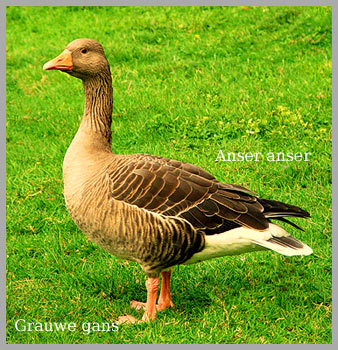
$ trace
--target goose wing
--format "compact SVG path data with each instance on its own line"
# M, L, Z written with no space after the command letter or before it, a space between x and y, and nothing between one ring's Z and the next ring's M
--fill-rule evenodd
M204 170L191 164L149 155L132 155L121 159L119 166L115 167L113 172L110 172L111 194L113 198L144 209L167 216L176 216L186 219L196 228L201 229L207 234L213 234L226 231L236 227L243 226L261 230L268 227L268 222L263 213L265 208L248 189L240 186L218 182L213 176Z

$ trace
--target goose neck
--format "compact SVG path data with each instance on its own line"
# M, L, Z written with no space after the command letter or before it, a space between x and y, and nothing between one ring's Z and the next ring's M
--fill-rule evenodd
M85 95L85 105L82 126L91 131L98 134L102 137L102 141L111 145L111 126L112 118L113 96L112 82L110 72L100 75L84 80L83 83Z

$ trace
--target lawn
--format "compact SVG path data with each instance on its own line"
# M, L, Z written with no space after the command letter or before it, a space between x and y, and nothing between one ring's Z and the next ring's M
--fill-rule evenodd
M331 343L331 233L331 7L7 7L7 119L7 343L317 343ZM63 197L62 163L65 152L79 125L83 109L83 89L80 81L63 73L42 71L43 64L58 55L71 40L87 36L102 43L111 66L114 89L113 132L113 152L118 153L151 153L196 164L211 172L221 181L243 185L264 197L297 205L311 212L310 220L294 220L305 232L288 227L290 232L313 248L312 256L288 258L273 252L261 252L212 260L196 265L176 267L173 274L172 288L174 307L159 314L155 322L120 326L118 331L104 331L100 325L116 321L118 316L130 313L137 317L143 315L129 307L131 299L146 300L145 275L137 264L115 258L88 241L72 221L66 210ZM60 331L18 331L14 323L20 319L30 322L75 323L77 329ZM262 153L260 161L215 161L220 152ZM265 158L269 152L311 153L307 160L269 161ZM92 332L82 332L81 325L95 322Z

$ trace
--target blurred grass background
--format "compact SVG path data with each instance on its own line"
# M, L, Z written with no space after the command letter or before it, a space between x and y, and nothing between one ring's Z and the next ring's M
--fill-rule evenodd
M7 343L331 343L331 26L331 7L21 7L9 6L7 10L6 54L7 70ZM113 151L117 153L150 153L193 163L213 173L219 180L248 187L263 197L292 203L310 211L312 219L298 222L307 232L289 231L314 248L313 256L289 258L268 252L216 259L192 266L180 266L174 271L172 286L174 308L158 314L158 320L150 324L124 325L116 332L94 332L86 336L80 332L18 332L13 325L18 318L33 322L112 322L120 315L131 313L141 318L140 313L131 310L129 304L131 299L146 300L145 277L138 265L114 258L87 240L70 219L63 201L62 163L65 152L77 129L83 110L83 89L80 81L59 72L43 72L42 64L59 54L70 41L82 37L96 38L103 46L111 66L114 88ZM308 162L214 162L220 149L224 152L312 152Z

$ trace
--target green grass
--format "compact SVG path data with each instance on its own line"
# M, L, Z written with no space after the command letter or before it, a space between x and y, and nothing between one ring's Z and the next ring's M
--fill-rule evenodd
M156 7L7 7L7 343L331 343L331 14L330 7ZM286 258L270 251L217 259L191 266L180 266L174 271L172 285L174 308L158 314L158 319L150 324L124 325L116 332L93 332L85 336L79 328L83 322L113 322L121 315L129 313L141 318L141 313L129 309L131 299L146 300L145 276L138 265L114 258L87 240L68 216L63 200L62 165L64 154L78 127L83 107L83 89L80 81L59 72L43 72L42 65L61 52L69 42L80 37L90 37L102 42L111 65L114 88L113 151L117 153L150 153L194 163L210 171L220 180L244 185L264 197L292 203L310 211L313 218L297 222L307 231L289 230L313 248L314 254L308 257ZM215 162L219 149L228 152L311 152L309 162ZM13 326L18 318L30 322L74 322L79 326L75 332L18 332Z

